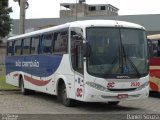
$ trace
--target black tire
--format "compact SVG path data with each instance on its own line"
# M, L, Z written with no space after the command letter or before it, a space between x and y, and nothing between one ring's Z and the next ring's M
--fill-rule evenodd
M20 86L21 94L25 95L29 95L31 92L31 90L26 89L24 86L24 82L22 76L20 79Z
M62 83L60 87L59 85L58 99L61 103L62 102L63 105L69 107L75 106L75 100L74 100L67 98L67 93L65 84L63 82L63 85Z
M107 103L110 105L117 105L121 102L117 101L112 101L111 103L111 101Z

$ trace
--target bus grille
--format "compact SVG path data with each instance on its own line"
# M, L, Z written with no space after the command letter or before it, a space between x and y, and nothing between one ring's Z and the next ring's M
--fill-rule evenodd
M128 88L126 89L109 89L107 90L114 91L133 91L137 89L135 88Z

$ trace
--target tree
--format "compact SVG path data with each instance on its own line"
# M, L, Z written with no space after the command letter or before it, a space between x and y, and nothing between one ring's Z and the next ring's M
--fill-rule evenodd
M8 7L8 0L0 0L0 38L3 38L7 36L11 30L11 26L12 24L11 19L9 15L10 12L12 12L12 8L10 7Z

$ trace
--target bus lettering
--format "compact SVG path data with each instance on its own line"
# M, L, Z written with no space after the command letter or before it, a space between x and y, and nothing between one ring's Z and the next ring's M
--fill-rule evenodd
M108 82L107 87L108 88L113 88L115 84L115 82Z
M39 67L39 61L38 63L35 59L35 61L28 61L26 62L22 61L24 62L17 61L16 64L17 67Z
M131 82L131 87L136 87L140 86L140 82Z

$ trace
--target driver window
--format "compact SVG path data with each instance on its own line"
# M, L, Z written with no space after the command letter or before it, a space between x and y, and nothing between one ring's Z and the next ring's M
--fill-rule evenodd
M78 72L83 74L83 56L82 51L83 39L80 37L75 37L76 35L81 36L83 36L83 32L81 28L72 28L71 31L71 60L73 69Z
M152 49L152 54L149 56L154 57L160 57L160 41L158 40L153 40L151 43L151 48L149 49Z

